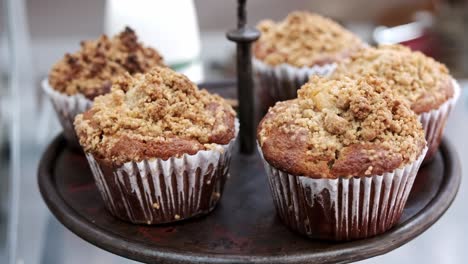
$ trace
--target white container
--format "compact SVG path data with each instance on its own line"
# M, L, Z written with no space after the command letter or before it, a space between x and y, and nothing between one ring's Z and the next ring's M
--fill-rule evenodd
M197 82L201 80L203 76L201 65L199 61L200 49L200 40L198 23L193 0L162 1L148 0L134 0L130 1L120 0L106 0L106 9L104 30L107 35L114 35L118 33L128 26L135 30L139 38L144 44L157 49L163 56L167 64L176 70L188 76L192 81Z
M308 81L311 75L330 76L336 68L337 64L333 63L312 66L296 67L285 63L274 66L269 65L254 57L252 58L253 68L255 73L254 77L257 84L257 95L259 99L259 110L261 114L265 114L268 110L269 107L273 106L276 102L281 101L289 100L297 97L297 90Z
M63 133L65 137L72 147L82 150L79 144L79 140L76 134L74 127L74 120L77 115L82 113L86 111L91 107L93 102L81 94L69 95L59 92L53 89L49 84L48 79L44 79L41 84L44 92L49 98L56 112L58 118L63 129Z
M437 151L443 136L443 133L448 119L459 98L461 91L460 87L457 81L453 79L452 82L453 83L454 93L453 97L436 109L430 110L432 111L422 113L419 115L419 119L422 124L423 128L425 132L425 136L427 143L428 147L428 151L426 157L424 161L426 163L432 160Z
M85 153L97 186L106 207L116 218L136 224L158 224L169 223L207 214L213 210L220 200L224 189L224 185L228 178L231 155L233 146L239 130L238 120L236 119L235 126L236 132L235 136L228 144L218 145L210 150L203 150L191 155L185 154L180 157L172 157L166 160L159 158L148 159L137 162L127 162L120 166L116 167L101 162L90 153Z
M291 175L272 166L263 157L262 149L258 146L267 174L271 191L277 212L284 224L296 231L311 238L328 240L341 241L353 240L366 238L381 234L393 227L397 223L401 216L418 171L427 151L427 146L423 149L419 157L414 161L399 169L379 175L371 175L363 177L340 177L335 179L317 178Z

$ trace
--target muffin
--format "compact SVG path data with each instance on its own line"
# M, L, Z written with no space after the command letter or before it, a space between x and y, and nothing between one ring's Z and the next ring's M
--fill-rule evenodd
M400 45L384 45L374 49L370 49L356 53L345 62L341 63L332 77L339 79L343 76L350 76L353 78L358 78L363 75L372 75L381 78L390 85L391 89L403 98L410 106L413 111L418 115L421 122L422 122L428 144L428 149L426 161L431 159L436 152L441 140L447 119L458 98L461 90L455 80L451 77L447 68L442 64L430 58L419 52L412 52L410 49Z
M161 55L154 49L146 47L139 43L135 32L131 29L127 27L124 31L112 38L103 35L96 40L81 42L81 49L73 54L67 54L53 66L49 74L48 79L43 81L42 85L45 92L50 98L59 118L61 124L64 130L64 135L68 141L73 146L79 146L73 126L73 122L76 115L85 111L90 107L95 97L105 94L109 92L113 81L121 75L127 73L133 74L146 72L151 68L158 65L164 65Z
M107 208L113 215L123 220L133 223L156 224L172 222L208 213L213 209L221 197L228 172L232 145L237 134L237 121L232 107L222 98L199 89L184 76L164 67L156 67L144 74L126 75L114 81L111 93L95 98L92 108L75 118L75 128L81 144L85 152L99 190Z
M262 120L258 128L257 137L269 180L270 187L279 216L288 227L312 238L331 240L350 240L370 237L385 232L398 222L420 165L427 149L423 131L420 123L407 104L392 93L385 82L367 76L357 80L344 77L340 80L329 80L315 76L299 90L297 99L277 103Z
M335 69L336 63L347 57L354 52L366 46L359 38L332 20L313 13L296 11L289 14L283 21L276 23L270 20L261 21L257 26L261 33L261 37L255 43L253 49L254 56L253 64L259 86L259 96L261 100L262 110L266 110L277 101L292 99L297 96L297 90L307 81L309 76L313 74L322 75L328 75Z

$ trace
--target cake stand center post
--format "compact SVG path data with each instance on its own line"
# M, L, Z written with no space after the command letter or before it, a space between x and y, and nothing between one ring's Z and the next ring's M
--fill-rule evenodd
M254 84L252 72L251 51L251 44L260 37L260 32L254 28L247 26L246 0L238 0L238 10L237 14L238 22L237 29L232 30L227 33L227 38L232 41L236 42L237 46L237 84L239 108L240 132L240 151L244 154L252 154L255 149L255 117L254 94Z

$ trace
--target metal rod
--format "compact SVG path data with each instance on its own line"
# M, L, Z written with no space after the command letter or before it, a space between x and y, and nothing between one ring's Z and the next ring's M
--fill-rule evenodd
M246 15L247 17L246 10L246 0L239 0L238 3L238 8L237 12L238 20L238 27L236 28L240 29L244 27L245 27L246 23Z
M237 50L238 54L237 61L238 69L242 66L242 70L237 70L237 76L239 85L238 90L239 112L240 126L243 133L241 133L240 148L241 153L250 154L254 152L255 146L254 104L254 95L252 77L252 68L251 63L246 63L245 57L250 57L251 50L249 44L243 44L238 44Z
M228 39L237 43L237 84L239 107L240 133L240 152L244 154L252 154L255 150L255 140L254 89L254 85L252 73L251 52L251 45L260 35L259 31L253 28L247 27L246 0L238 0L237 19L238 17L237 29L229 31L227 34Z

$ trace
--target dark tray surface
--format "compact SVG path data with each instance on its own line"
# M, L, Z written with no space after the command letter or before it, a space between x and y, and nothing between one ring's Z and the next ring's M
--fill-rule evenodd
M131 259L154 263L328 263L357 261L388 252L406 243L426 230L439 219L450 205L456 195L461 179L460 167L456 154L445 140L435 160L421 169L399 224L387 233L370 239L344 243L338 243L310 240L292 232L284 226L276 215L273 203L270 195L264 170L258 155L248 156L234 155L231 168L231 176L220 204L213 213L206 217L163 226L152 226L134 225L123 222L111 216L105 209L95 185L85 157L68 149L65 144L64 139L60 136L49 146L42 159L39 170L39 185L43 197L52 212L66 227L79 236L100 248Z

